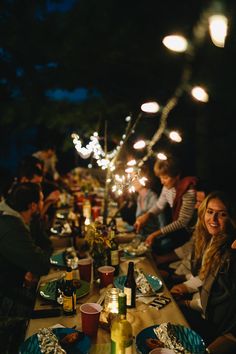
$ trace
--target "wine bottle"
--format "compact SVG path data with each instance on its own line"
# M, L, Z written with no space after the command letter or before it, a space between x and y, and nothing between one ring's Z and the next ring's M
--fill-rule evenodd
M125 293L127 297L127 301L126 303L127 307L131 308L135 307L136 293L136 284L134 274L134 262L129 262L128 266L128 270L126 280L124 284L124 293Z
M82 209L83 207L83 215L85 219L89 219L90 221L91 217L91 203L88 196L88 193L85 193L84 198L83 205Z
M63 311L65 315L72 315L76 313L76 290L73 284L73 276L72 269L69 267L68 266L66 273L65 283L63 291Z
M113 266L115 269L114 275L117 276L119 273L119 262L120 264L119 258L119 254L118 245L115 239L115 233L113 229L110 229L109 231L110 247L107 249L107 253L108 265Z
M133 344L133 342L132 327L130 323L126 318L126 294L124 293L120 293L118 297L118 316L112 321L111 328L111 354L132 354Z

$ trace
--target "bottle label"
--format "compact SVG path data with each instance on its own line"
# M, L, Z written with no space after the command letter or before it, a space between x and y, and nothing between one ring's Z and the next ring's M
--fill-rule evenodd
M63 310L66 312L72 312L73 310L73 297L71 296L64 296L63 299Z
M127 306L131 306L132 304L132 289L130 288L124 287L124 292L126 295L126 304Z
M119 251L117 250L111 250L111 265L114 266L118 265L119 263Z
M67 313L71 313L75 311L76 307L76 295L74 292L72 296L65 296L64 294L63 299L63 311Z
M113 340L111 340L111 354L116 354L120 353L125 354L131 354L133 353L132 346L132 337L131 340L125 341L121 341L117 342Z

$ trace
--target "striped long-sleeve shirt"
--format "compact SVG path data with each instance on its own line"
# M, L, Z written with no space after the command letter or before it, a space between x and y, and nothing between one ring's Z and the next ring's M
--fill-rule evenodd
M160 229L162 234L167 234L178 230L182 228L187 228L187 227L191 220L194 212L194 208L196 201L196 191L190 187L182 196L182 203L177 220L174 221L165 226ZM150 209L149 212L155 215L161 213L165 208L168 203L172 209L174 201L176 195L176 191L175 187L168 189L163 186L160 196L155 206Z

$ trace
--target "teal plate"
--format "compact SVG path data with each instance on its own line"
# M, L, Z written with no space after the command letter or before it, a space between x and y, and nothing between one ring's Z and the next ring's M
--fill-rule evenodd
M72 354L76 353L81 354L86 354L88 353L91 346L91 338L86 335L84 335L83 339L79 341L76 342L70 346L66 348L66 350L67 354ZM38 341L37 334L35 334L30 337L23 343L21 345L19 350L19 354L31 354L29 353L37 354L41 354L41 351L39 347L39 343ZM75 330L70 328L56 328L52 330L55 335L56 335L59 340L63 338L66 335L75 332L79 332Z
M145 274L145 276L152 288L154 292L156 292L160 290L163 284L161 280L157 277L153 275ZM114 283L115 287L116 287L123 291L125 280L126 282L126 277L124 274L123 276L119 276L115 278ZM140 293L139 290L138 293Z
M57 286L58 282L57 280L53 280L55 281L48 282L39 286L39 294L44 298L48 300L56 301L57 291ZM76 288L76 295L77 299L82 297L88 294L90 290L90 285L88 282L81 280L79 280L80 284L80 286L77 290Z
M63 253L54 254L56 255L51 256L50 261L51 264L54 265L61 267L66 267L65 254L65 252L61 252Z
M185 327L181 325L174 325L175 335L178 340L183 346L188 351L193 354L204 354L206 349L205 344L202 338L194 331L189 328ZM146 344L146 340L149 338L157 339L157 337L154 332L154 328L158 327L158 325L154 325L146 328L141 331L136 337L136 348L138 353L141 354L148 354L151 350Z

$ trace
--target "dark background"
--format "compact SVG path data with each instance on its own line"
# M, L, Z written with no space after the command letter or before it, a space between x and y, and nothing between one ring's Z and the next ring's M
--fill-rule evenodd
M184 54L178 54L168 51L162 44L163 37L173 32L183 33L189 40L194 38L194 29L209 6L215 5L213 1L200 0L164 1L136 1L92 0L50 1L2 0L0 7L0 31L1 35L0 54L0 180L1 186L14 173L21 158L40 149L45 142L49 141L55 144L59 161L59 169L64 172L76 165L85 165L89 162L81 160L75 152L70 136L74 130L86 141L95 129L103 136L106 121L108 126L109 149L116 146L125 130L125 117L130 113L135 120L139 112L139 107L145 100L156 99L163 107L175 91L181 80L181 75L190 59ZM214 188L223 188L229 190L236 196L234 166L236 159L236 136L235 61L236 55L235 5L233 0L216 2L222 8L229 19L229 33L224 48L217 48L212 44L207 28L204 39L198 45L190 64L191 70L191 79L190 83L203 84L209 92L210 100L207 104L198 103L186 92L181 96L176 107L170 112L167 122L168 129L178 129L183 137L183 142L179 145L171 143L164 134L154 150L164 149L173 151L179 155L183 162L184 172L197 175L208 182ZM160 114L154 117L142 117L125 150L131 153L132 142L140 137L151 138L159 125Z

